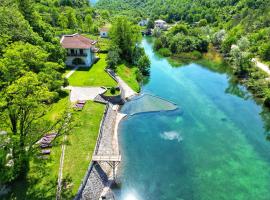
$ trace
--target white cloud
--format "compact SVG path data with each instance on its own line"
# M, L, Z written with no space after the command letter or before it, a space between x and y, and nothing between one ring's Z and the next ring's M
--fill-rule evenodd
M160 135L162 139L169 140L178 140L176 141L180 142L184 139L183 138L180 133L181 132L173 131L166 131L160 134Z

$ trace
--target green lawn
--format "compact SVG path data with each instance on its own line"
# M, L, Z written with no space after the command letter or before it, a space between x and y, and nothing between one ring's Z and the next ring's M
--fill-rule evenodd
M74 112L75 117L77 126L74 128L68 138L65 154L63 177L69 177L71 181L72 194L75 195L87 170L92 157L93 151L95 147L96 141L98 135L100 122L102 118L105 107L104 105L88 101L86 105L82 111Z
M72 86L98 86L113 87L117 86L117 84L104 70L106 67L106 54L99 54L100 60L89 69L90 68L84 69L86 68L80 68L69 77L69 84Z
M132 88L135 92L139 92L140 90L140 86L136 78L136 74L137 68L128 68L126 65L122 64L117 67L117 74Z

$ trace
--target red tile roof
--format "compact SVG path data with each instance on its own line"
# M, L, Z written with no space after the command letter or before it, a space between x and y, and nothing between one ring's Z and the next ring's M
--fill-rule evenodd
M79 49L88 49L92 47L94 47L97 41L93 40L92 40L81 35L77 33L76 34L70 35L66 35L62 36L61 40L60 42L63 48L70 49L78 48Z

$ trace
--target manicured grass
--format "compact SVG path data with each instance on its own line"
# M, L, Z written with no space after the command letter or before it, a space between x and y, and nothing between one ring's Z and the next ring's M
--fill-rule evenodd
M69 77L69 84L72 86L98 86L113 87L117 86L117 84L104 70L106 67L106 54L99 54L100 60L89 69L90 68L84 69L86 68L80 68Z
M70 186L72 187L72 195L75 195L87 170L92 157L93 152L95 147L96 141L98 135L100 122L102 118L105 107L104 105L92 102L87 102L87 103L83 110L81 111L74 112L74 114L77 126L73 129L70 135L68 135L68 139L65 154L63 174L64 178L66 177L70 178L71 182Z
M136 78L136 72L138 69L134 67L135 68L130 68L125 65L126 64L122 64L117 67L117 74L132 88L135 92L139 92L140 90L140 86Z

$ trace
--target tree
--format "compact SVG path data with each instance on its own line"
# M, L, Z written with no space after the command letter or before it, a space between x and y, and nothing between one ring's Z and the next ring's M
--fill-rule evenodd
M111 46L106 59L108 67L112 69L115 69L117 65L120 62L121 58L120 60L120 55L121 49L120 51L119 47L114 45L115 46Z
M20 77L11 84L3 89L0 93L0 115L6 116L6 120L1 123L3 123L10 127L11 132L10 143L12 165L13 177L12 179L25 175L28 170L30 157L34 152L36 146L36 142L46 133L53 130L58 134L58 136L66 132L67 130L66 126L71 122L67 114L63 115L58 121L52 124L42 118L48 109L47 103L51 102L53 95L42 81L39 80L38 75L33 72L27 72L24 76Z
M152 19L150 19L147 24L147 29L153 29L154 27L154 20Z
M75 10L71 8L68 8L66 12L67 12L68 26L68 28L73 29L77 28L78 24L76 16Z
M121 48L120 57L120 58L129 62L133 61L132 60L132 52L136 44L139 40L141 36L138 27L132 24L128 21L126 17L117 17L114 22L110 31L110 35L113 45L117 45L120 50Z
M143 55L139 60L138 63L138 67L142 73L143 75L148 76L150 72L150 61L147 55Z
M26 75L20 78L15 81L1 92L0 103L1 101L1 110L5 110L7 114L9 121L10 128L13 136L12 147L14 167L15 174L23 174L27 171L28 167L28 153L27 149L30 150L34 144L30 144L34 141L29 138L32 134L38 134L35 132L37 120L41 118L44 114L44 101L49 101L51 97L51 94L46 87L42 86L43 84L38 79L37 75L32 72L28 72Z
M245 51L248 50L249 46L250 46L250 44L249 40L245 37L241 37L237 42L237 46L239 47L241 51Z
M213 44L217 46L220 46L224 40L226 35L226 31L223 29L219 31L214 34L212 40Z
M47 87L53 90L59 91L63 80L59 71L62 69L62 65L54 62L49 62L49 54L43 49L41 47L32 45L28 43L19 42L15 42L7 48L6 48L2 59L0 59L0 75L1 83L0 81L1 88L7 87L19 78L23 76L26 72L31 71L39 75L40 80L45 84L48 83ZM48 76L44 76L45 73Z
M42 39L37 35L39 34L34 33L31 27L24 17L18 10L13 7L8 8L6 7L0 7L0 34L1 36L5 35L5 38L8 37L8 41L14 42L17 41L21 41L28 42L33 44L37 44L41 43ZM2 49L2 44L1 47Z
M251 57L250 53L239 50L241 49L237 46L233 46L230 52L230 56L231 55L233 59L233 63L236 69L236 72L239 73L240 76L245 76L247 72L247 70L251 65Z
M265 44L261 47L259 52L261 57L263 57L261 58L267 61L270 61L270 43L267 43Z
M89 33L90 33L93 25L93 20L91 15L89 14L87 14L84 21L84 31L88 32Z
M60 14L58 19L58 23L59 25L62 29L66 29L68 26L68 19L64 14Z

